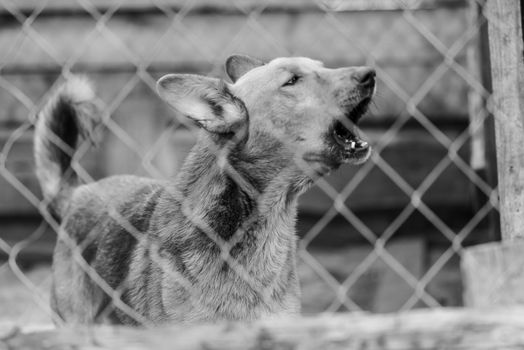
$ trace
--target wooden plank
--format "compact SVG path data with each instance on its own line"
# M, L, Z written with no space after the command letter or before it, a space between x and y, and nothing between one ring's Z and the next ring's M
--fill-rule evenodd
M477 47L478 51L479 65L483 67L479 81L480 81L487 91L492 92L491 70L488 31L488 21L485 16L483 11L485 4L485 0L477 1L477 9L473 11L477 13L477 20L481 23L478 35L479 38ZM480 174L492 188L497 188L497 162L494 119L492 111L486 108L489 114L484 123L485 132L486 170L485 174ZM489 217L489 221L491 236L490 241L501 241L501 236L500 230L501 228L499 211L492 211ZM479 203L479 198L485 198L485 195L479 193L476 197L475 202Z
M0 221L0 238L11 247L15 247L18 243L22 249L18 251L16 259L21 267L41 262L50 262L56 238L56 234L54 230L47 226L42 229L41 224L43 220L35 215L34 216L16 217L3 217ZM6 252L0 250L0 261L8 259Z
M19 35L22 26L15 20L5 20L0 30L0 47L8 48L8 54L3 56L2 72L38 71L44 69L57 69L74 56L74 68L101 69L111 67L136 71L136 64L148 63L153 67L205 66L215 65L219 72L225 59L231 53L244 53L266 59L281 56L298 55L316 58L330 64L363 64L368 61L368 55L372 51L375 64L380 66L397 65L406 66L443 62L442 54L402 16L402 12L371 12L355 13L347 12L330 14L309 12L287 13L270 12L264 13L250 21L243 15L228 14L224 15L206 12L202 14L189 13L179 21L175 21L173 29L165 35L174 19L162 14L116 14L101 28L95 29L96 22L90 15L80 16L61 15L37 17L30 27L39 34L36 42L25 34ZM466 10L439 9L434 11L420 11L413 14L445 47L452 47L459 35L466 30ZM459 52L459 57L465 56L463 52Z
M519 241L512 240L501 243L490 243L477 246L466 249L462 256L462 271L465 291L464 296L465 305L475 307L488 307L508 305L524 304L524 276L522 272L524 264L524 243Z
M408 301L416 292L414 287L407 282L406 278L410 278L421 279L424 273L424 265L426 257L425 236L397 239L391 240L385 248L386 252L394 259L398 262L407 273L405 275L394 270L390 265L388 261L381 257L379 258L378 263L382 267L383 274L378 286L375 296L375 302L373 311L381 313L394 312L401 310ZM412 308L426 306L422 301L418 300L412 304Z
M462 277L460 269L460 258L459 253L455 253L442 265L441 261L443 255L447 256L449 250L451 245L430 245L428 248L426 272L434 267L436 263L442 268L433 275L425 290L444 307L458 307L464 305L463 298L463 286ZM475 230L474 235L480 233Z
M495 123L500 204L502 238L507 240L524 237L524 94L524 63L520 5L520 1L488 0L486 4L486 16L489 20L489 35L493 90L493 112L495 116Z
M381 156L411 188L417 188L438 163L447 156L448 150L439 144L426 132L419 129L400 131L390 144L381 152ZM347 198L345 202L348 207L355 210L376 210L398 208L402 208L411 202L411 198L382 170L375 166L368 173L356 186L351 185L354 189ZM452 163L441 174L422 198L424 202L430 206L461 204L468 206L471 200L469 193L471 183L468 177ZM301 209L308 213L322 214L333 205L333 198L329 197L319 186L312 189L300 198ZM345 188L358 173L360 167L343 166L327 179L331 187L340 194ZM374 130L368 133L372 144L380 140L383 130ZM465 147L460 152L463 159L468 159L469 148ZM458 135L455 131L449 129L446 133L452 140Z
M33 205L30 198L35 196L39 197L41 192L34 171L34 166L32 156L33 147L32 144L32 133L25 133L14 143L9 152L4 147L11 139L10 130L3 130L0 134L0 148L7 157L5 165L7 169L0 171L0 213L10 215L22 214L27 213L36 214L37 210Z
M151 152L156 153L151 162L165 177L176 172L192 143L192 135L182 131L172 135L164 128L173 114L146 84L140 83L124 98L122 103L112 114L112 118L129 136L135 148L124 142L111 131L106 131L106 136L99 149L90 151L84 158L84 165L93 178L98 178L110 174L134 173L150 175L142 164L142 157ZM447 150L419 127L403 129L381 155L413 186L418 186L431 169L447 154ZM376 167L357 188L348 201L350 208L357 210L372 210L400 208L411 200ZM470 199L468 190L469 180L456 167L450 167L430 190L427 201L431 205L456 205L468 207ZM35 194L39 195L39 187L33 175L32 144L32 134L29 132L16 142L8 158L8 167ZM53 75L8 76L10 82L35 101L39 102L57 78ZM109 104L114 102L129 81L133 78L132 74L123 73L119 74L90 74L97 83L99 96ZM34 208L9 184L0 175L0 181L4 181L0 187L8 201L0 201L0 213L34 213ZM317 190L313 190L302 200L304 212L323 213L333 202ZM0 110L0 116L5 110L12 111L16 118L10 118L5 121L13 125L27 118L28 111L19 101L4 99L6 95L0 94L0 100L5 109ZM358 168L344 167L329 181L337 190L341 190L355 174ZM384 131L380 125L371 129L365 128L371 135L373 142L380 140ZM444 132L452 139L457 138L457 129L453 127ZM468 148L461 150L462 158L468 159ZM0 146L4 143L10 132L4 132ZM393 102L382 109L383 113L394 106ZM432 96L429 106L437 102ZM369 119L375 124L374 116L363 120ZM159 141L156 151L152 150Z
M154 110L151 104L147 105L145 101L138 100L128 106L124 113L115 113L114 118L133 141L134 149L111 131L107 131L100 148L89 151L81 163L92 177L97 178L109 175L132 173L142 175L167 177L177 172L194 140L193 135L186 130L181 129L175 133L165 129L165 124L160 121L151 123L143 123L144 117L140 112L144 109ZM413 187L420 185L427 175L447 153L446 149L440 145L425 132L419 129L401 131L382 152L382 157ZM394 184L382 170L375 167L371 171L349 196L346 203L353 210L374 210L402 208L412 200L398 186ZM456 166L449 166L422 198L428 206L458 206L469 207L470 199L469 191L470 181ZM8 156L7 169L32 193L39 196L40 190L33 171L34 167L32 152L32 137L29 131L26 136L18 141L12 151ZM0 213L5 215L18 213L34 214L36 210L17 189L5 181L0 173L0 195L7 200L0 200ZM300 200L302 212L319 214L323 213L333 204L333 200L318 188L314 188L304 195ZM344 166L327 180L337 191L341 191L358 171L358 167ZM374 144L378 142L384 130L366 130ZM141 160L149 155L154 168ZM456 132L449 131L449 137L456 138ZM135 114L126 113L135 108ZM0 141L0 147L6 141Z
M33 134L32 130L28 130L20 135L11 132L14 130L8 128L0 130L0 147L6 156L5 171L0 172L0 215L4 215L8 216L15 215L37 215L38 209L32 201L35 198L41 198L41 192L39 184L35 174L33 154ZM99 154L91 152L85 157L81 161L82 166L89 171L93 177L99 178L101 171ZM9 149L3 147L8 143L13 143Z
M406 0L401 3L395 0L361 0L341 1L329 0L320 3L312 0L288 0L284 2L277 0L265 0L263 5L266 10L302 11L307 10L314 10L321 11L327 9L334 11L392 10L415 9L431 9L443 7L467 7L467 0ZM258 0L244 0L240 2L230 1L192 0L191 5L192 11L251 11L256 10L261 6ZM117 0L90 0L90 5L103 12L119 4L119 8L124 11L157 9L154 3L149 0L128 0L123 3ZM84 10L80 2L64 0L51 0L46 2L44 13L48 11L67 11ZM9 13L7 9L14 11L30 12L42 5L38 0L17 0L4 8L0 8L0 13ZM160 6L175 11L179 11L188 5L184 0L163 0Z
M57 78L57 74L36 72L31 74L5 74L1 76L11 86L7 88L0 88L0 103L3 107L0 111L0 125L5 124L15 125L29 120L32 106L41 106L53 84ZM449 70L435 84L417 106L421 112L429 118L433 123L456 124L466 125L468 118L467 104L463 103L468 94L468 86L466 82ZM407 103L401 96L395 87L389 87L379 76L378 87L378 93L369 113L362 121L364 124L381 126L394 123L400 115L406 114ZM409 96L416 94L420 87L439 63L429 65L397 66L382 67L383 72L391 79ZM97 96L109 104L113 102L123 89L135 76L132 72L99 71L86 73L97 85ZM132 92L133 99L150 100L146 105L163 104L145 83L139 82ZM151 82L162 75L174 71L181 71L188 72L187 67L174 66L169 70L151 72ZM202 74L208 74L213 68L205 66L194 66L189 71ZM165 112L160 107L145 112L144 117ZM32 101L29 107L20 98L22 94L24 100ZM123 105L131 103L130 98L126 98ZM223 76L223 72L217 72L217 76ZM340 62L340 66L351 62ZM122 105L122 109L128 108ZM159 113L154 110L159 109Z
M473 88L469 90L467 102L468 102L468 113L470 120L469 126L471 137L471 154L470 165L474 171L486 178L485 174L487 166L486 151L486 138L485 122L486 114L486 102L483 93ZM472 77L475 81L482 82L482 64L480 44L482 34L479 32L470 42L467 48L467 68ZM468 16L468 23L471 28L479 21L480 15L480 6L473 6Z
M334 249L342 247L369 243L369 239L361 233L359 224L354 225L339 213L321 228L317 230L317 226L322 217L318 215L313 215L299 212L297 227L297 232L301 238L305 238L304 243L324 249ZM424 236L429 244L433 244L449 246L450 240L423 215L416 210L395 230L394 237ZM388 227L394 223L402 209L398 208L394 210L357 211L355 214L359 221L376 237L380 237L389 231ZM476 214L471 209L464 206L443 205L433 206L432 210L453 232L458 233ZM480 225L462 241L462 246L470 246L474 244L480 244L492 241L489 228L484 225Z
M353 284L346 294L348 298L358 305L362 310L374 312L389 312L398 311L414 293L414 289L404 279L379 257L378 257ZM302 313L311 314L328 311L347 311L346 307L337 302L337 287L329 284L306 261L302 260L298 265L298 273L301 284L302 294ZM369 254L375 254L374 247L368 244L355 244L347 247L325 248L308 247L308 251L317 261L337 282L341 284L356 271ZM421 278L424 271L425 248L424 237L393 239L386 244L385 249L395 259L415 278Z
M15 350L24 349L86 349L95 347L99 349L172 349L191 350L212 349L216 350L225 349L231 350L240 349L331 349L335 350L380 349L388 350L395 349L413 350L428 349L518 349L524 346L524 309L513 307L493 310L459 309L418 310L404 313L378 315L362 314L343 314L271 319L254 322L233 322L199 325L188 327L173 326L146 329L103 326L84 328L63 328L58 330L25 334L14 326L9 332L5 325L3 335L0 341L0 348Z

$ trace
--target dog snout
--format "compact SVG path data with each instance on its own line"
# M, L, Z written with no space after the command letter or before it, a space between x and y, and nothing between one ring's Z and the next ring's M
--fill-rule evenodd
M368 67L363 67L356 69L353 73L352 78L360 87L367 88L371 89L374 88L375 83L376 73L375 69Z

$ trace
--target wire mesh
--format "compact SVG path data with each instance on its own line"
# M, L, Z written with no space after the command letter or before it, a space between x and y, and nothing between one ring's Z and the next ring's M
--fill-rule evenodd
M444 1L292 1L286 4L273 1L229 1L221 3L169 0L99 2L95 0L59 1L24 1L0 0L0 15L5 24L0 26L0 88L6 107L0 118L4 144L0 156L0 175L9 189L2 209L7 223L27 220L36 223L34 230L14 237L0 237L0 250L7 258L0 269L13 274L33 301L57 323L63 322L48 307L49 276L36 282L29 277L21 259L25 251L41 252L42 239L50 229L75 248L75 261L113 301L101 314L106 315L116 307L140 324L153 324L120 298L131 280L113 289L85 260L81 252L96 238L97 224L79 245L71 240L48 211L30 169L17 169L16 158L20 146L30 144L36 116L59 85L77 72L92 76L99 88L96 102L100 111L101 148L94 152L89 141L72 150L59 139L52 141L73 157L73 168L84 183L90 183L108 174L129 172L167 180L180 169L186 151L195 141L197 130L180 115L166 127L163 123L172 113L155 95L155 83L162 74L177 71L222 77L223 62L230 53L243 52L266 59L282 56L317 55L329 65L372 65L379 79L377 105L363 131L374 141L374 152L370 160L342 180L320 178L300 208L317 211L307 217L315 223L302 230L298 248L299 264L311 271L327 296L316 303L315 312L369 309L359 296L349 293L367 276L371 284L376 263L384 264L411 291L396 310L445 306L427 287L451 260L461 255L465 240L482 230L497 204L497 192L493 182L481 173L494 167L485 151L472 144L484 145L485 125L490 115L489 105L490 93L482 81L478 56L480 32L487 20L478 14L478 1L459 1L452 5ZM182 203L183 214L215 244L222 259L234 273L268 304L275 286L253 276L252 261L238 261L231 250L245 238L244 225L228 240L220 237L193 206L178 193L170 194ZM444 249L418 274L407 267L403 258L413 252L392 253L390 243L403 234L414 215L422 217ZM327 241L334 221L342 222L343 232L368 248L357 254L360 260L349 269L338 265L345 275L336 277L313 247L321 235ZM380 216L384 204L381 191L367 191L378 198L363 199L359 189L385 182L402 200L391 219L379 228L359 217L366 204L367 217ZM414 152L428 140L440 154L419 181L407 178L424 160L425 152L416 152L418 159L407 165L401 154L392 166L390 152ZM161 243L151 236L152 259L164 273L176 279L191 296L189 303L199 303L199 291L161 255ZM459 194L468 199L471 206L458 224L435 208L436 201ZM264 204L264 194L255 190L227 160L228 146L214 150L225 171L245 192L256 192L259 206ZM140 242L145 236L115 208L107 207L107 214ZM457 184L450 182L450 169L465 179ZM414 135L416 139L406 147L397 146ZM23 205L9 202L16 196L21 196ZM128 114L149 113L127 121ZM448 186L450 191L439 197L434 195ZM104 193L97 193L102 202L109 202ZM319 198L324 207L315 209L315 201ZM466 154L481 160L478 166ZM108 170L96 165L103 159ZM449 24L447 31L435 29ZM303 286L304 294L311 292Z

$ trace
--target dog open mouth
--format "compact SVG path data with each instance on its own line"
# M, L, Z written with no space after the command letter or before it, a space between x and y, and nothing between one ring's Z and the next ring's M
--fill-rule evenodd
M352 159L356 159L367 158L370 147L368 143L360 138L356 124L359 120L367 111L371 98L365 98L348 112L345 120L339 120L335 122L332 133L333 137L337 144L343 148L345 158Z

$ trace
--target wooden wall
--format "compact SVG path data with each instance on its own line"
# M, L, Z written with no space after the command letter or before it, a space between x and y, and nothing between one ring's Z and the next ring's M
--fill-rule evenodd
M191 132L176 125L166 128L173 114L152 90L155 79L168 72L192 72L223 77L222 63L230 53L245 53L266 59L286 55L303 55L322 60L329 66L374 64L380 69L377 101L370 114L363 122L363 129L381 150L380 155L410 186L417 188L448 153L448 149L437 141L411 114L412 110L405 100L426 90L424 97L412 103L438 128L441 137L454 140L468 129L468 83L452 69L440 70L445 58L419 31L412 21L419 21L422 28L446 48L452 47L467 28L467 9L465 1L428 0L402 2L415 10L406 13L399 9L398 2L390 0L317 3L298 0L283 2L272 0L261 3L253 0L230 2L167 0L158 8L143 0L126 1L102 26L95 19L112 10L117 1L92 1L93 7L83 8L74 1L50 0L44 8L37 0L15 1L10 10L0 7L0 135L0 146L6 145L14 130L28 122L63 69L87 74L98 86L98 95L111 109L111 127L106 131L101 147L86 154L82 161L92 178L124 173L150 174L152 163L155 176L168 176L176 172L193 141ZM412 200L376 165L360 182L345 202L378 236ZM453 164L446 167L422 197L423 201L453 229L459 230L473 215L474 186L463 172ZM22 237L15 232L29 232L19 225L37 225L37 211L12 184L0 175L0 235ZM6 167L27 189L38 196L39 190L34 176L31 149L32 132L29 128L17 138L7 154ZM317 188L305 195L301 202L301 233L306 232L332 205L332 200ZM327 243L363 240L355 228L337 215L319 240ZM437 241L447 241L425 217L416 211L398 230L401 234L427 234ZM342 190L361 169L345 167L327 179L336 190ZM465 48L456 52L455 60L460 67L467 69ZM469 141L457 151L466 164L469 160ZM37 13L30 27L25 29L18 20ZM393 134L387 132L391 127L396 128L406 117L408 121ZM426 85L426 80L433 75L436 84ZM362 5L375 11L362 10ZM474 240L486 238L479 234Z

